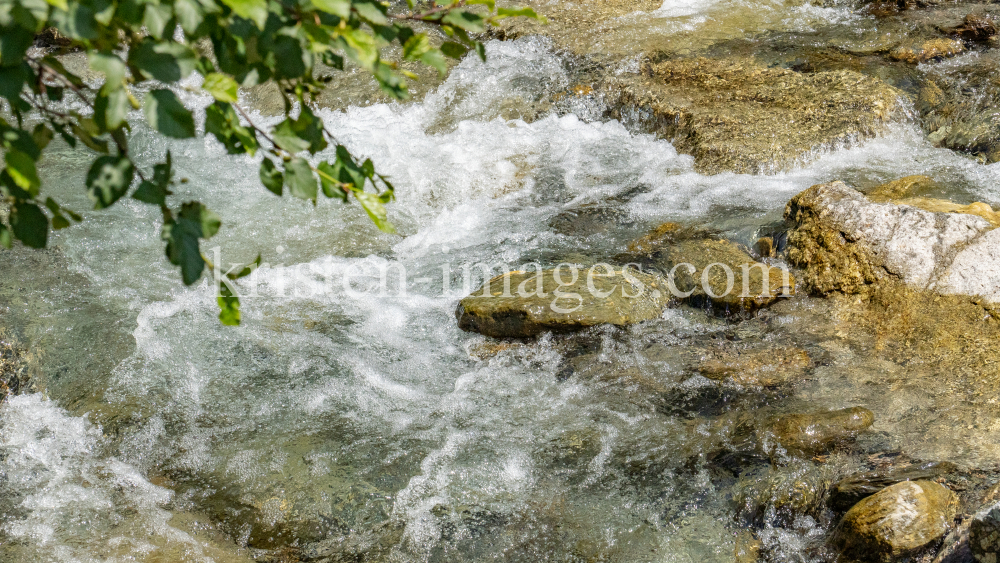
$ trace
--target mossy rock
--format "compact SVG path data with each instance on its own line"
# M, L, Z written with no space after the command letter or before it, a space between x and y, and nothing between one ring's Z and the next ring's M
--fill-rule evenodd
M847 144L877 135L900 111L901 92L879 80L848 70L800 73L785 69L764 67L749 58L712 59L690 58L648 63L637 76L610 81L605 93L611 104L611 116L628 121L639 115L644 128L672 141L679 151L695 156L695 170L705 174L733 171L741 173L768 173L788 169L797 164L816 158L819 149Z
M659 276L640 272L631 268L609 269L596 267L578 269L575 277L568 268L528 272L516 271L494 277L471 295L461 300L456 311L459 328L493 337L531 337L546 331L570 332L601 324L626 325L658 318L669 302L670 296L664 280Z

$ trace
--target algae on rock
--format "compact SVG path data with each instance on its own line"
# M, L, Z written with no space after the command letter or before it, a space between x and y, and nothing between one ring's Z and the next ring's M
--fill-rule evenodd
M612 270L599 267L571 272L567 269L530 272L517 271L493 277L482 288L460 301L456 314L461 329L496 337L530 337L546 331L561 332L573 331L600 324L624 325L650 320L658 317L669 302L670 296L665 283L660 277L628 268Z
M708 174L723 172L760 173L779 171L814 158L819 149L849 145L879 134L901 107L900 92L880 80L847 70L810 73L800 73L785 69L764 67L749 58L721 60L690 58L647 63L638 75L610 81L605 88L612 116L629 121L672 141L679 151L694 155L696 171Z

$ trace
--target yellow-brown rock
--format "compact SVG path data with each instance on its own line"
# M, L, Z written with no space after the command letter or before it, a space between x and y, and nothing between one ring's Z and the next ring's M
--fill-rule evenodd
M860 558L866 561L888 561L910 554L943 536L948 532L955 517L958 500L956 495L946 487L931 481L919 480L900 482L860 501L845 514L835 533L835 543L850 557Z

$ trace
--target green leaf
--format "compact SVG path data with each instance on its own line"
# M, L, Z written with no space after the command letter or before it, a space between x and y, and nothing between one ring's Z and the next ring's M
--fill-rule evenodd
M229 154L239 154L248 153L252 155L256 152L258 145L255 131L242 126L234 110L230 104L221 102L215 102L206 108L206 120L205 125L206 133L212 133L226 147Z
M335 167L327 162L323 162L317 168L322 190L325 196L331 198L337 198L346 201L347 197L347 193L341 188L341 184L338 179L338 173Z
M192 114L180 101L172 91L165 89L158 89L149 92L145 97L144 110L148 123L156 130L169 137L181 139L195 137L195 126Z
M285 120L275 127L272 133L272 137L278 146L289 153L294 154L308 149L312 144L309 140L301 138L296 128L296 122L287 117Z
M316 179L308 162L302 158L294 158L284 164L285 171L284 180L285 185L288 186L290 194L301 199L313 200L315 202L317 195L317 184Z
M468 52L468 48L456 42L444 42L440 48L443 53L450 58L459 59Z
M129 62L140 70L144 77L152 78L165 83L172 83L186 77L192 73L198 64L198 56L192 49L185 45L173 42L157 42L147 38L129 52Z
M371 24L383 26L389 24L384 12L385 8L378 4L371 2L354 2L353 7L360 17Z
M0 66L18 66L22 64L27 50L31 45L33 40L33 32L18 26L13 27L0 28Z
M455 9L450 11L441 19L442 23L451 25L472 33L480 33L485 31L485 20L481 15L459 9Z
M110 131L116 129L123 124L130 107L128 95L124 88L120 87L109 92L100 91L95 99L94 106L94 119L102 129Z
M34 127L32 134L32 139L40 150L44 150L54 137L54 132L43 123L39 123Z
M411 36L403 45L403 55L406 60L417 60L432 48L429 40L426 34L422 33Z
M241 269L237 272L233 272L226 274L227 278L234 281L245 277L252 274L256 268L260 266L262 257L258 254L257 258L252 262Z
M475 5L479 4L487 6L490 12L493 12L495 9L495 0L469 0L465 3L468 5Z
M442 77L447 73L447 63L442 53L439 49L431 49L419 57L420 61L436 69Z
M54 7L64 11L68 9L67 0L47 0L47 3Z
M86 179L86 185L88 189L88 195L95 205L95 209L103 209L111 206L127 192L131 184L134 173L134 168L130 160L123 156L103 156L96 159L88 172Z
M235 14L256 24L259 29L263 30L267 19L268 11L266 0L222 0L223 4L229 7Z
M199 249L199 239L212 237L218 230L222 220L217 215L198 202L183 203L181 210L176 219L171 219L165 222L161 234L162 239L166 241L166 254L170 262L181 267L183 281L187 285L193 284L201 277L205 264Z
M350 15L351 4L349 0L311 0L314 7L318 10L335 15L343 19L347 19Z
M354 193L355 197L359 202L375 225L384 232L392 234L397 233L394 227L387 219L387 214L384 205L378 196L369 192L355 191Z
M48 219L38 206L32 203L21 201L11 206L10 217L10 224L14 236L28 247L35 248L44 248L47 243L48 228L49 226Z
M133 194L131 198L153 205L165 205L166 196L171 193L163 187L153 182L147 180L141 182L139 186Z
M204 20L204 11L198 2L194 0L174 0L173 4L175 17L177 18L178 23L187 35L194 35L198 28Z
M497 11L497 15L494 19L501 19L509 17L526 17L537 20L545 24L546 18L539 16L531 7L524 7L522 8L499 8Z
M314 154L326 148L328 144L324 136L322 120L314 115L308 106L303 105L301 111L299 118L293 122L292 128L296 136L309 143L308 149L310 153Z
M154 172L152 180L144 180L139 186L133 194L132 198L149 204L162 206L166 205L166 196L173 194L169 190L169 186L172 180L172 160L170 151L167 151L165 162L154 165Z
M220 309L219 318L223 325L232 326L239 326L241 321L240 302L237 295L231 289L228 282L224 281L220 281L219 288L219 295L217 298L217 302Z
M235 103L238 101L238 85L235 80L225 74L217 73L210 73L205 77L202 88L211 94L214 98L220 102Z
M283 185L284 181L282 172L276 168L273 162L269 158L264 158L261 164L259 175L262 183L268 190L279 196L283 194Z
M10 230L4 225L0 223L0 245L8 250L12 248L13 238Z
M143 19L143 25L152 37L158 40L163 37L172 18L172 12L168 4L152 3L146 3Z
M366 69L373 70L375 64L379 58L378 48L372 35L361 30L349 28L345 30L339 30L339 38L341 41L341 45L348 57Z
M102 91L107 92L120 88L126 76L126 67L125 62L115 55L96 52L89 52L88 57L90 68L105 75L105 83L102 88Z
M33 196L37 195L41 183L37 173L35 162L30 156L18 151L10 151L5 155L6 165L6 169L13 181L21 188L25 190Z
M21 65L5 67L0 67L0 96L12 102L19 99L25 84L32 79L32 73L30 67L26 65Z

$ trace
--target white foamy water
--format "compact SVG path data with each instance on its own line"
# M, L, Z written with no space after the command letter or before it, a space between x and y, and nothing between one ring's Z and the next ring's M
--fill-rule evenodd
M652 136L631 133L621 124L547 112L511 119L506 109L523 108L571 85L563 62L543 39L489 43L489 61L465 59L438 90L419 103L355 108L323 116L340 140L393 178L399 192L388 213L405 237L379 234L356 206L279 200L260 186L253 160L226 156L212 140L169 143L181 175L192 179L179 197L198 196L226 221L217 241L228 261L249 260L259 251L270 265L258 273L260 296L243 299L244 325L236 329L219 325L213 297L204 287L182 288L176 271L163 262L155 211L135 202L123 202L54 237L60 252L104 314L93 333L82 333L71 309L45 324L56 345L71 346L88 337L128 342L103 372L67 366L52 383L53 402L36 395L15 398L0 408L0 464L11 501L3 507L3 532L15 545L10 560L113 561L192 553L183 560L241 558L169 524L182 511L204 515L237 543L270 550L297 541L319 557L334 550L373 550L399 561L486 560L505 552L516 560L537 560L556 552L586 558L599 552L621 561L640 561L655 551L668 561L727 561L733 550L725 500L704 470L684 465L699 454L690 437L704 431L606 386L555 378L565 364L552 341L478 361L468 353L487 340L461 332L454 321L455 296L441 294L443 265L610 256L628 239L665 220L709 224L734 233L778 219L788 198L813 184L836 179L869 185L903 175L928 174L949 181L974 198L998 204L998 170L930 146L912 124L899 124L883 137L853 149L834 151L790 172L769 176L696 174L692 159ZM675 364L639 352L722 330L722 322L692 310L671 310L655 326L659 332L606 330L593 335L609 368L649 370L680 378ZM350 269L404 267L410 277L406 292L382 296L349 291L339 282ZM622 224L590 236L569 235L550 226L561 213L589 204L614 206ZM86 206L73 156L66 150L43 171L61 200L79 209ZM156 159L168 145L137 127L136 142L145 158ZM696 4L668 0L663 8L682 16ZM164 477L169 489L150 484L153 476ZM802 524L796 542L816 531Z

